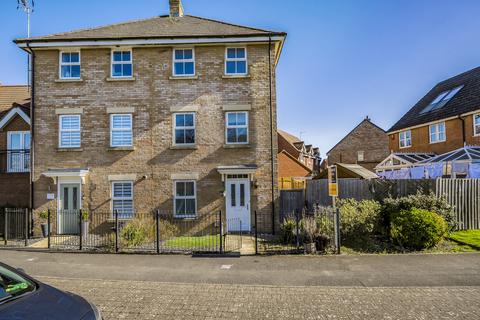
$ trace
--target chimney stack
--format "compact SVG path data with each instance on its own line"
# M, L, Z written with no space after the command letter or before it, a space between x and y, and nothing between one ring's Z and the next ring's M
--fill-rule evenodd
M182 0L169 0L170 12L170 17L183 17L184 13L183 8L181 1Z

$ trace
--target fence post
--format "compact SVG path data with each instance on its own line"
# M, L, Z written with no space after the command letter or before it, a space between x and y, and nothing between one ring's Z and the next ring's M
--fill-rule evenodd
M258 211L254 210L254 215L255 231L255 253L257 256L258 252L258 235L257 212Z
M300 247L299 240L299 210L297 210L299 209L295 210L295 214L296 228L296 250L298 251Z
M83 230L82 215L82 211L80 208L79 213L79 232L80 236L79 241L79 249L81 252L83 245Z
M8 209L4 208L4 242L5 246L7 245L8 241L8 225L7 210Z
M28 215L29 209L27 208L25 209L24 224L24 229L25 247L29 246L28 245Z
M115 219L115 253L118 253L118 230L119 226L118 219L118 210L116 210L114 211Z
M220 229L220 252L222 255L223 251L223 228L222 213L220 209L219 213Z
M49 250L51 247L51 239L50 235L51 231L50 229L51 219L51 214L50 209L48 209L47 214L47 245Z
M340 212L338 208L336 208L335 217L335 224L334 222L335 230L335 242L336 246L337 254L340 254L341 243L340 228L341 230L340 221Z
M160 223L159 219L160 213L158 209L157 209L155 213L156 225L156 253L159 254L160 252Z

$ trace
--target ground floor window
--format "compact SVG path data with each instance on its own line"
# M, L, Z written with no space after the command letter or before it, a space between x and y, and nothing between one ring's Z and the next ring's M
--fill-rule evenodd
M133 218L133 182L129 181L117 181L112 183L112 209L114 213L117 212L119 218L124 219Z
M174 199L174 216L180 218L190 218L196 216L196 185L195 181L180 180L174 182L174 189L175 194Z

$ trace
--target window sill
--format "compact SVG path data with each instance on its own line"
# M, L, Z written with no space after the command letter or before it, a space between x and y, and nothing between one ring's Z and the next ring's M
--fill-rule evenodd
M196 76L170 76L169 79L172 80L194 80L198 79L198 76L194 75Z
M137 79L134 77L107 77L106 80L108 82L125 81L134 81Z
M83 148L79 147L71 148L59 147L58 149L57 147L57 152L82 152L83 150Z
M199 148L195 145L173 145L169 147L171 148L169 149L176 150L195 150Z
M111 151L134 151L135 149L135 147L133 146L125 146L121 147L110 147L106 150Z
M251 145L249 144L225 144L224 143L223 148L229 149L233 149L237 148L242 149L251 148Z
M83 82L84 80L80 78L74 78L72 79L55 79L54 81L57 83L61 83L78 82Z
M412 147L410 144L409 146L399 147L399 149L407 149Z
M250 78L250 75L249 74L243 75L235 75L231 74L233 75L223 75L222 78L225 79L235 79Z
M443 143L447 141L445 140L443 140L441 141L429 142L429 144L434 144Z
M198 216L197 215L193 215L191 216L174 216L172 217L176 220L197 220Z

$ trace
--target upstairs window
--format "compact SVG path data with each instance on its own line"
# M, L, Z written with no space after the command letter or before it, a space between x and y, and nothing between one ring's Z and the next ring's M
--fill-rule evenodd
M357 162L363 162L364 160L364 151L357 151ZM309 164L311 163L310 159L308 160Z
M429 126L430 138L430 143L434 143L446 141L445 122L440 122L442 123L433 124Z
M132 132L132 114L111 114L111 147L125 147L132 146L133 135Z
M59 148L79 148L81 145L81 122L80 115L61 115L59 118L59 126L60 130L59 139Z
M462 85L449 90L447 90L441 93L426 107L420 113L424 113L441 108L451 100L463 87L463 85Z
M174 143L177 145L191 145L195 144L195 113L178 113L174 115L175 126L174 129Z
M128 219L133 217L133 181L116 181L112 183L112 209L114 214L118 212L118 219Z
M133 67L132 66L132 50L124 51L126 50L118 51L113 50L112 55L111 76L116 78L127 77L132 77L133 73L132 71Z
M226 144L248 144L248 112L226 112Z
M195 58L193 49L174 49L173 57L174 61L173 76L195 76Z
M225 69L225 75L247 75L247 55L246 48L226 48Z
M60 79L80 79L80 52L60 52Z
M405 131L403 131L399 133L399 147L402 148L406 148L411 146L411 131L409 130Z
M196 190L195 181L175 181L175 190L174 209L175 217L182 218L196 217Z
M480 135L480 114L476 114L472 117L474 117L474 135L476 136Z

